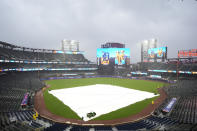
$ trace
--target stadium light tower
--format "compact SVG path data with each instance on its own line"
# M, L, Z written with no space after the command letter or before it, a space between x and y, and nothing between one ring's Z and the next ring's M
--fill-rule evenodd
M154 39L145 40L141 42L141 62L148 61L149 61L148 54L148 49L152 48L156 48L157 46L157 39L152 38Z
M64 45L70 45L70 40L68 40L64 39L63 41L62 39L62 49L63 51L67 50L67 46ZM66 48L65 49L65 47L66 47Z
M64 39L63 41L62 39L62 51L79 51L79 42L75 40L68 40Z

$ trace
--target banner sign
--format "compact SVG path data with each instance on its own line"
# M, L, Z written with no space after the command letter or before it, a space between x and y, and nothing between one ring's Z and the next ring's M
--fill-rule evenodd
M197 49L191 49L189 50L182 50L178 51L178 58L184 58L197 57Z
M164 107L163 111L166 112L170 112L173 106L177 100L177 98L172 98L171 100L166 107Z

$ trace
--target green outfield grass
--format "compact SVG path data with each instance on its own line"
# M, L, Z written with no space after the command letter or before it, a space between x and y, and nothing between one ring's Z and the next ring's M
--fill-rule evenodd
M97 84L108 84L120 86L127 88L156 93L157 95L157 88L164 86L164 83L151 81L139 80L124 79L116 78L85 78L81 79L67 79L53 80L49 80L45 81L48 85L52 86L44 92L44 98L46 106L52 113L68 118L75 119L81 119L76 113L67 106L62 103L62 102L52 95L48 93L48 90L52 90L59 89L76 87ZM127 117L131 115L136 114L142 110L149 105L152 101L156 99L158 97L154 97L154 98L147 99L128 106L112 112L107 114L102 115L94 119L97 120L108 120Z

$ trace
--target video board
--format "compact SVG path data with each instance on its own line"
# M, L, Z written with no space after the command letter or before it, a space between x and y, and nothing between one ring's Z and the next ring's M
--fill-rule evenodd
M130 63L130 49L128 48L98 48L97 51L97 64L100 65L129 65Z
M167 57L167 47L162 47L158 48L152 48L148 49L148 57L152 59L156 58L157 59L166 59Z
M182 50L178 51L178 57L181 58L186 58L193 57L197 57L197 49L192 49L190 50Z

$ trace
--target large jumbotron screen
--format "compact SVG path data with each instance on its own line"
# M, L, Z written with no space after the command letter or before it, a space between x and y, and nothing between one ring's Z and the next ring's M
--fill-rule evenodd
M151 58L155 58L160 59L168 57L167 56L167 47L162 47L158 48L152 48L148 49L148 57Z
M130 63L130 49L128 48L98 48L97 51L97 64L100 65L129 65Z

